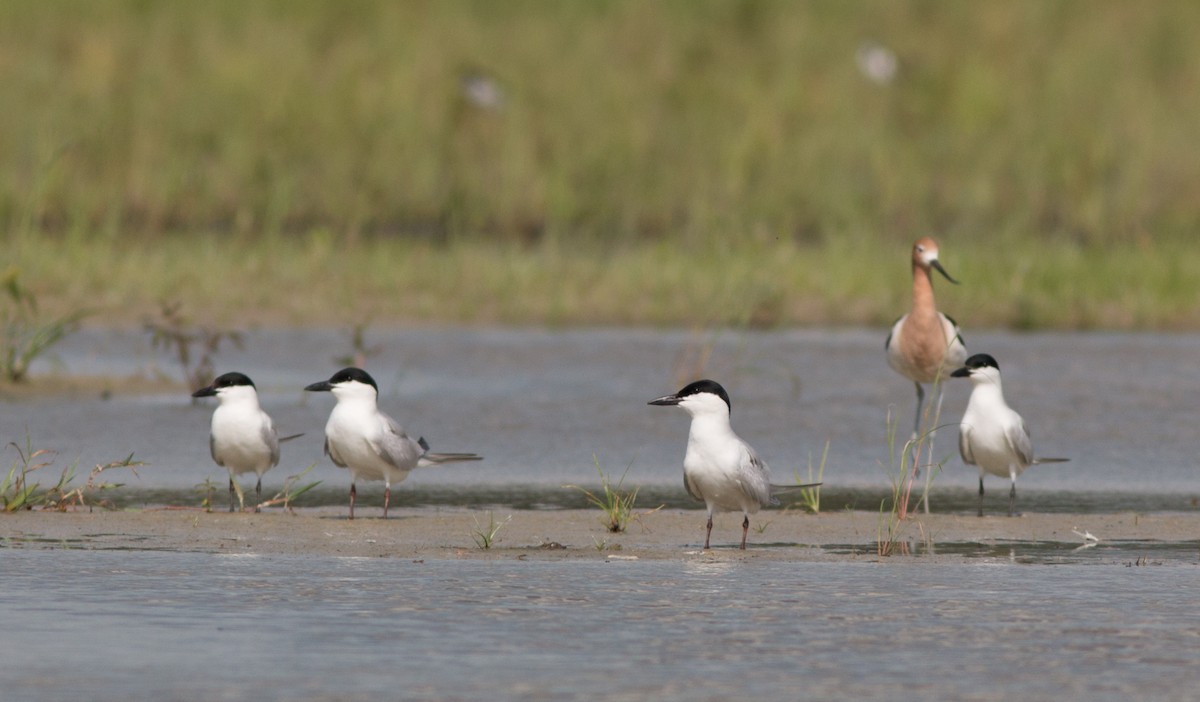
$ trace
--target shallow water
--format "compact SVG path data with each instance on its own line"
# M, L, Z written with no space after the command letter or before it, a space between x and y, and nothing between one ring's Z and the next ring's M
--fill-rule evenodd
M3 549L0 553L0 601L6 622L0 631L5 699L649 699L664 700L877 698L901 694L926 699L1184 699L1192 696L1200 652L1193 588L1196 566L1170 560L1159 566L1131 567L1098 558L1090 565L1031 566L988 554L965 564L940 564L923 559L865 562L803 563L706 560L597 562L447 561Z
M795 562L690 556L660 561L527 561L362 559L85 550L5 539L0 558L4 699L775 699L919 696L934 699L1190 699L1200 651L1192 590L1199 555L1195 543L1105 542L1086 548L1055 542L938 544L935 552L952 559L902 558L871 564L852 547L825 546L835 561ZM785 480L830 441L823 505L874 508L887 488L885 426L889 405L898 413L901 436L911 421L913 391L883 362L882 332L802 330L704 335L640 330L413 330L372 333L367 340L384 348L367 366L381 384L383 407L439 449L479 451L486 462L415 473L397 492L397 502L555 504L578 495L560 485L596 482L596 464L644 489L645 504L683 499L679 474L688 421L683 412L644 404L696 375L680 370L681 358L712 347L702 374L724 383L733 396L735 425ZM1188 510L1199 490L1192 444L1200 408L1193 402L1195 335L970 334L969 348L995 354L1004 370L1006 394L1034 429L1039 454L1072 456L1072 463L1033 468L1020 479L1021 507L1029 511ZM133 454L149 463L124 491L154 502L197 503L196 482L225 480L207 454L210 404L193 406L185 393L136 396L119 392L110 397L0 399L0 430L18 442L27 428L35 446L58 449L57 467L79 459L81 468ZM265 331L249 334L246 350L221 352L219 368L251 374L282 433L308 432L284 448L284 463L266 477L268 492L315 460L320 500L344 501L348 478L321 456L321 433L333 398L307 396L299 388L330 375L348 344L336 331ZM136 332L88 330L70 339L58 354L61 370L114 377L174 373L169 360ZM958 462L952 426L937 443L951 458L935 485L934 510L973 511L976 472ZM970 392L966 382L948 385L944 419L953 426ZM1005 485L989 478L989 507L1003 510Z
M486 461L418 471L398 490L397 500L557 504L567 483L595 485L597 463L615 479L628 467L627 483L688 505L679 487L688 420L682 411L645 404L700 374L717 379L732 393L735 428L770 462L780 483L819 460L826 439L831 443L824 479L832 503L874 506L888 487L886 425L890 407L904 438L916 403L912 386L886 367L882 330L724 331L700 334L677 331L605 329L579 330L417 329L368 331L368 343L383 349L366 364L381 386L381 406L438 450L480 452ZM1200 416L1193 389L1199 379L1194 361L1200 338L1195 335L1083 333L1024 334L974 332L967 337L969 349L996 355L1004 372L1006 395L1032 428L1038 454L1072 457L1070 464L1035 466L1020 478L1021 508L1038 510L1189 509L1200 492L1194 439ZM78 460L81 470L132 454L148 463L138 479L118 474L142 500L196 503L195 485L211 478L222 493L226 475L208 457L207 434L212 403L193 405L186 394L124 395L119 388L112 397L0 399L0 427L5 441L21 441L27 428L35 447L56 448L59 466ZM350 348L345 334L334 330L250 332L244 350L222 350L217 371L240 370L253 377L281 433L306 432L304 437L284 445L283 462L264 479L270 495L291 475L316 462L311 478L324 481L316 499L344 502L349 477L322 456L322 432L333 398L301 391L305 384L328 377L338 366L332 359ZM55 364L42 363L34 371L113 376L179 376L168 354L151 348L145 335L136 331L86 330L64 341ZM956 425L969 393L968 381L948 381L938 452L949 459L935 483L934 509L973 510L977 473L957 458ZM1005 509L1006 481L988 477L989 509ZM698 371L685 360L712 351Z

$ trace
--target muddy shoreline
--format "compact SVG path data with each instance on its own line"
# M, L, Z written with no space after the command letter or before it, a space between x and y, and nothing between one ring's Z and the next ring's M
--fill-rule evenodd
M423 508L395 511L387 521L368 513L350 522L342 508L322 507L295 511L269 510L259 514L168 508L127 511L25 512L0 516L0 547L9 548L164 551L223 554L294 555L419 559L676 559L704 557L781 561L879 560L880 531L889 525L878 513L854 510L812 516L795 511L765 512L752 518L747 551L736 549L741 532L740 515L722 514L715 521L711 551L702 552L704 512L692 510L661 510L639 516L623 534L610 533L602 526L598 510L469 510L453 508ZM1139 552L1168 549L1178 553L1180 562L1200 562L1200 513L1027 514L1012 518L1001 516L919 515L898 524L895 552L944 561L1031 550L1073 553L1090 550L1098 558L1135 558ZM500 524L490 548L483 549L478 542L489 529L489 518Z

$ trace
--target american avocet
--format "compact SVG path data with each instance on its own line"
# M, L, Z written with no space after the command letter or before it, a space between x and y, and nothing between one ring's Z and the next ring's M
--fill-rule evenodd
M938 261L938 247L932 238L924 237L915 242L912 249L913 299L912 310L894 323L885 343L888 364L896 371L915 383L917 401L912 438L916 439L919 433L925 396L923 384L932 384L936 393L935 418L940 415L943 394L941 384L946 372L962 364L968 355L956 322L936 309L930 270L935 269L951 282L957 284ZM932 456L932 445L936 430L934 426L929 433L929 455ZM928 513L928 487L932 472L927 474L925 509Z
M740 511L744 514L743 531L740 548L745 550L750 516L762 507L778 503L772 492L816 486L820 483L793 486L771 485L769 466L733 430L730 423L731 405L728 394L720 384L711 380L697 380L676 393L652 400L647 404L665 406L680 405L692 418L684 463L684 486L691 497L706 504L708 516L704 549L709 550L714 511Z
M257 474L255 511L259 512L261 501L261 481L263 474L278 463L280 456L279 442L301 436L299 434L279 439L270 417L260 407L255 386L251 379L242 373L230 372L217 377L210 385L193 392L192 398L216 396L220 403L212 415L210 437L210 451L213 459L218 465L227 469L229 474L230 512L234 511L235 494L239 503L244 502L240 490L235 491L236 475L252 472Z
M414 468L459 461L481 460L481 456L470 453L430 453L424 438L413 440L395 420L377 409L378 385L368 373L358 368L345 368L326 380L306 386L306 391L331 391L337 400L326 425L325 452L337 466L349 468L352 476L350 492L350 519L353 519L357 480L382 480L385 484L383 516L387 517L391 485L401 483Z
M1002 392L1000 371L996 360L988 354L975 354L965 361L965 365L950 374L954 377L969 377L973 387L960 427L959 444L961 456L965 463L978 466L980 472L979 487L979 516L983 516L984 472L1011 479L1008 513L1010 517L1014 514L1016 495L1015 480L1029 465L1069 461L1065 458L1034 458L1031 437L1021 416L1009 407Z

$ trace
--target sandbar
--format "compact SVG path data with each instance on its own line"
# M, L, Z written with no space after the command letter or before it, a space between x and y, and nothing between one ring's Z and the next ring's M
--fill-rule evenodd
M915 515L897 523L875 512L845 510L814 515L795 510L766 511L752 517L747 550L740 551L741 514L717 514L714 525L711 550L702 552L705 512L670 508L638 514L623 533L608 532L597 509L487 510L439 507L394 509L386 520L370 508L360 508L355 520L346 519L346 508L316 507L295 510L269 509L257 514L170 508L110 511L29 511L0 515L0 547L217 553L271 554L414 559L683 559L696 557L788 561L856 560L877 561L889 527L896 533L889 560L964 559L1032 546L1058 553L1074 553L1095 545L1096 558L1133 558L1141 550L1171 547L1185 561L1200 562L1200 512L1079 514L1024 514L1015 517L950 514ZM493 523L498 525L487 549L482 544Z

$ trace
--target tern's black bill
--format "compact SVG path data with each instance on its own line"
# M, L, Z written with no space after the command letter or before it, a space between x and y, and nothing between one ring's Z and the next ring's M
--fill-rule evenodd
M332 385L327 381L321 381L309 385L305 387L305 391L332 391Z
M199 389L192 393L191 397L195 398L212 396L216 396L216 390L212 385Z
M675 395L667 395L648 402L649 405L670 406L679 404L683 399Z

